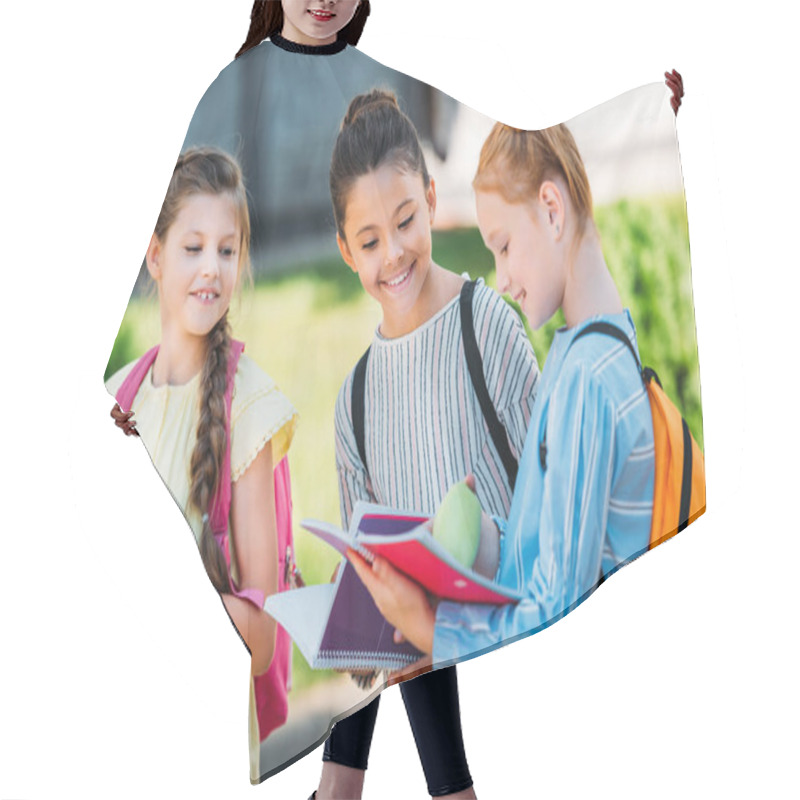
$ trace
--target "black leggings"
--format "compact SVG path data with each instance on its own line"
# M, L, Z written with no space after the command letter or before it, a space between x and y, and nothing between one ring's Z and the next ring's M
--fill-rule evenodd
M461 728L456 668L451 667L433 671L399 684L424 772L430 796L436 797L464 790L473 785L466 759ZM370 748L380 700L379 696L366 707L335 724L324 747L323 760L366 771Z

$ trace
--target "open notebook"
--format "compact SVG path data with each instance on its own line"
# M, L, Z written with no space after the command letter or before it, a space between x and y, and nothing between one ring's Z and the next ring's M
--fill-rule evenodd
M423 655L408 643L396 644L393 639L394 629L383 617L351 565L345 560L334 583L307 587L274 595L267 599L265 608L290 634L311 667L317 669L331 668L348 669L362 668L397 669L416 661ZM407 511L394 511L380 505L360 502L354 508L350 533L323 522L304 520L303 526L344 555L349 547L356 550L370 561L375 553L382 556L438 597L469 602L501 604L518 600L518 595L462 566L434 539L424 525L427 516Z

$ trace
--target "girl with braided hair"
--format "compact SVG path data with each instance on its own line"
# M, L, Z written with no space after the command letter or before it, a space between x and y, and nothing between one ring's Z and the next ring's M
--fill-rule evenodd
M286 720L290 646L287 636L263 609L264 598L286 587L291 569L291 541L281 534L290 523L290 498L285 457L295 429L297 412L271 379L241 351L243 346L231 338L228 312L233 295L249 272L250 219L240 166L227 153L211 148L192 148L178 159L146 255L147 270L157 289L161 327L161 345L112 375L106 385L128 412L136 412L137 429L161 477L180 506L195 535L204 566L229 615L252 655L250 741L257 754L260 741Z

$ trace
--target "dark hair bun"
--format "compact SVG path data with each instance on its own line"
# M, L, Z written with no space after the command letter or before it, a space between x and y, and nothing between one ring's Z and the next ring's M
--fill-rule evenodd
M426 190L430 185L430 178L416 130L411 120L400 108L397 97L391 90L375 88L368 92L356 96L350 103L339 132L332 155L330 173L330 187L335 220L339 234L344 238L344 224L348 195L357 179L387 163L402 171L420 175Z
M352 124L361 112L369 108L387 104L399 111L399 106L396 95L391 90L377 89L370 90L370 92L356 96L351 102L348 108L342 123L342 128L346 127Z

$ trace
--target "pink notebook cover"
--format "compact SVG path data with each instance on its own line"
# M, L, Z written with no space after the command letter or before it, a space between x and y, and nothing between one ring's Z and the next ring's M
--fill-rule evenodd
M352 536L329 525L312 521L303 521L303 526L344 554L350 546L369 560L373 554L380 555L440 599L475 603L502 604L518 601L519 594L495 583L462 566L438 543L423 525L427 520L426 516L394 511L372 504L358 504L354 510L353 523L356 533ZM410 531L409 524L414 526Z

